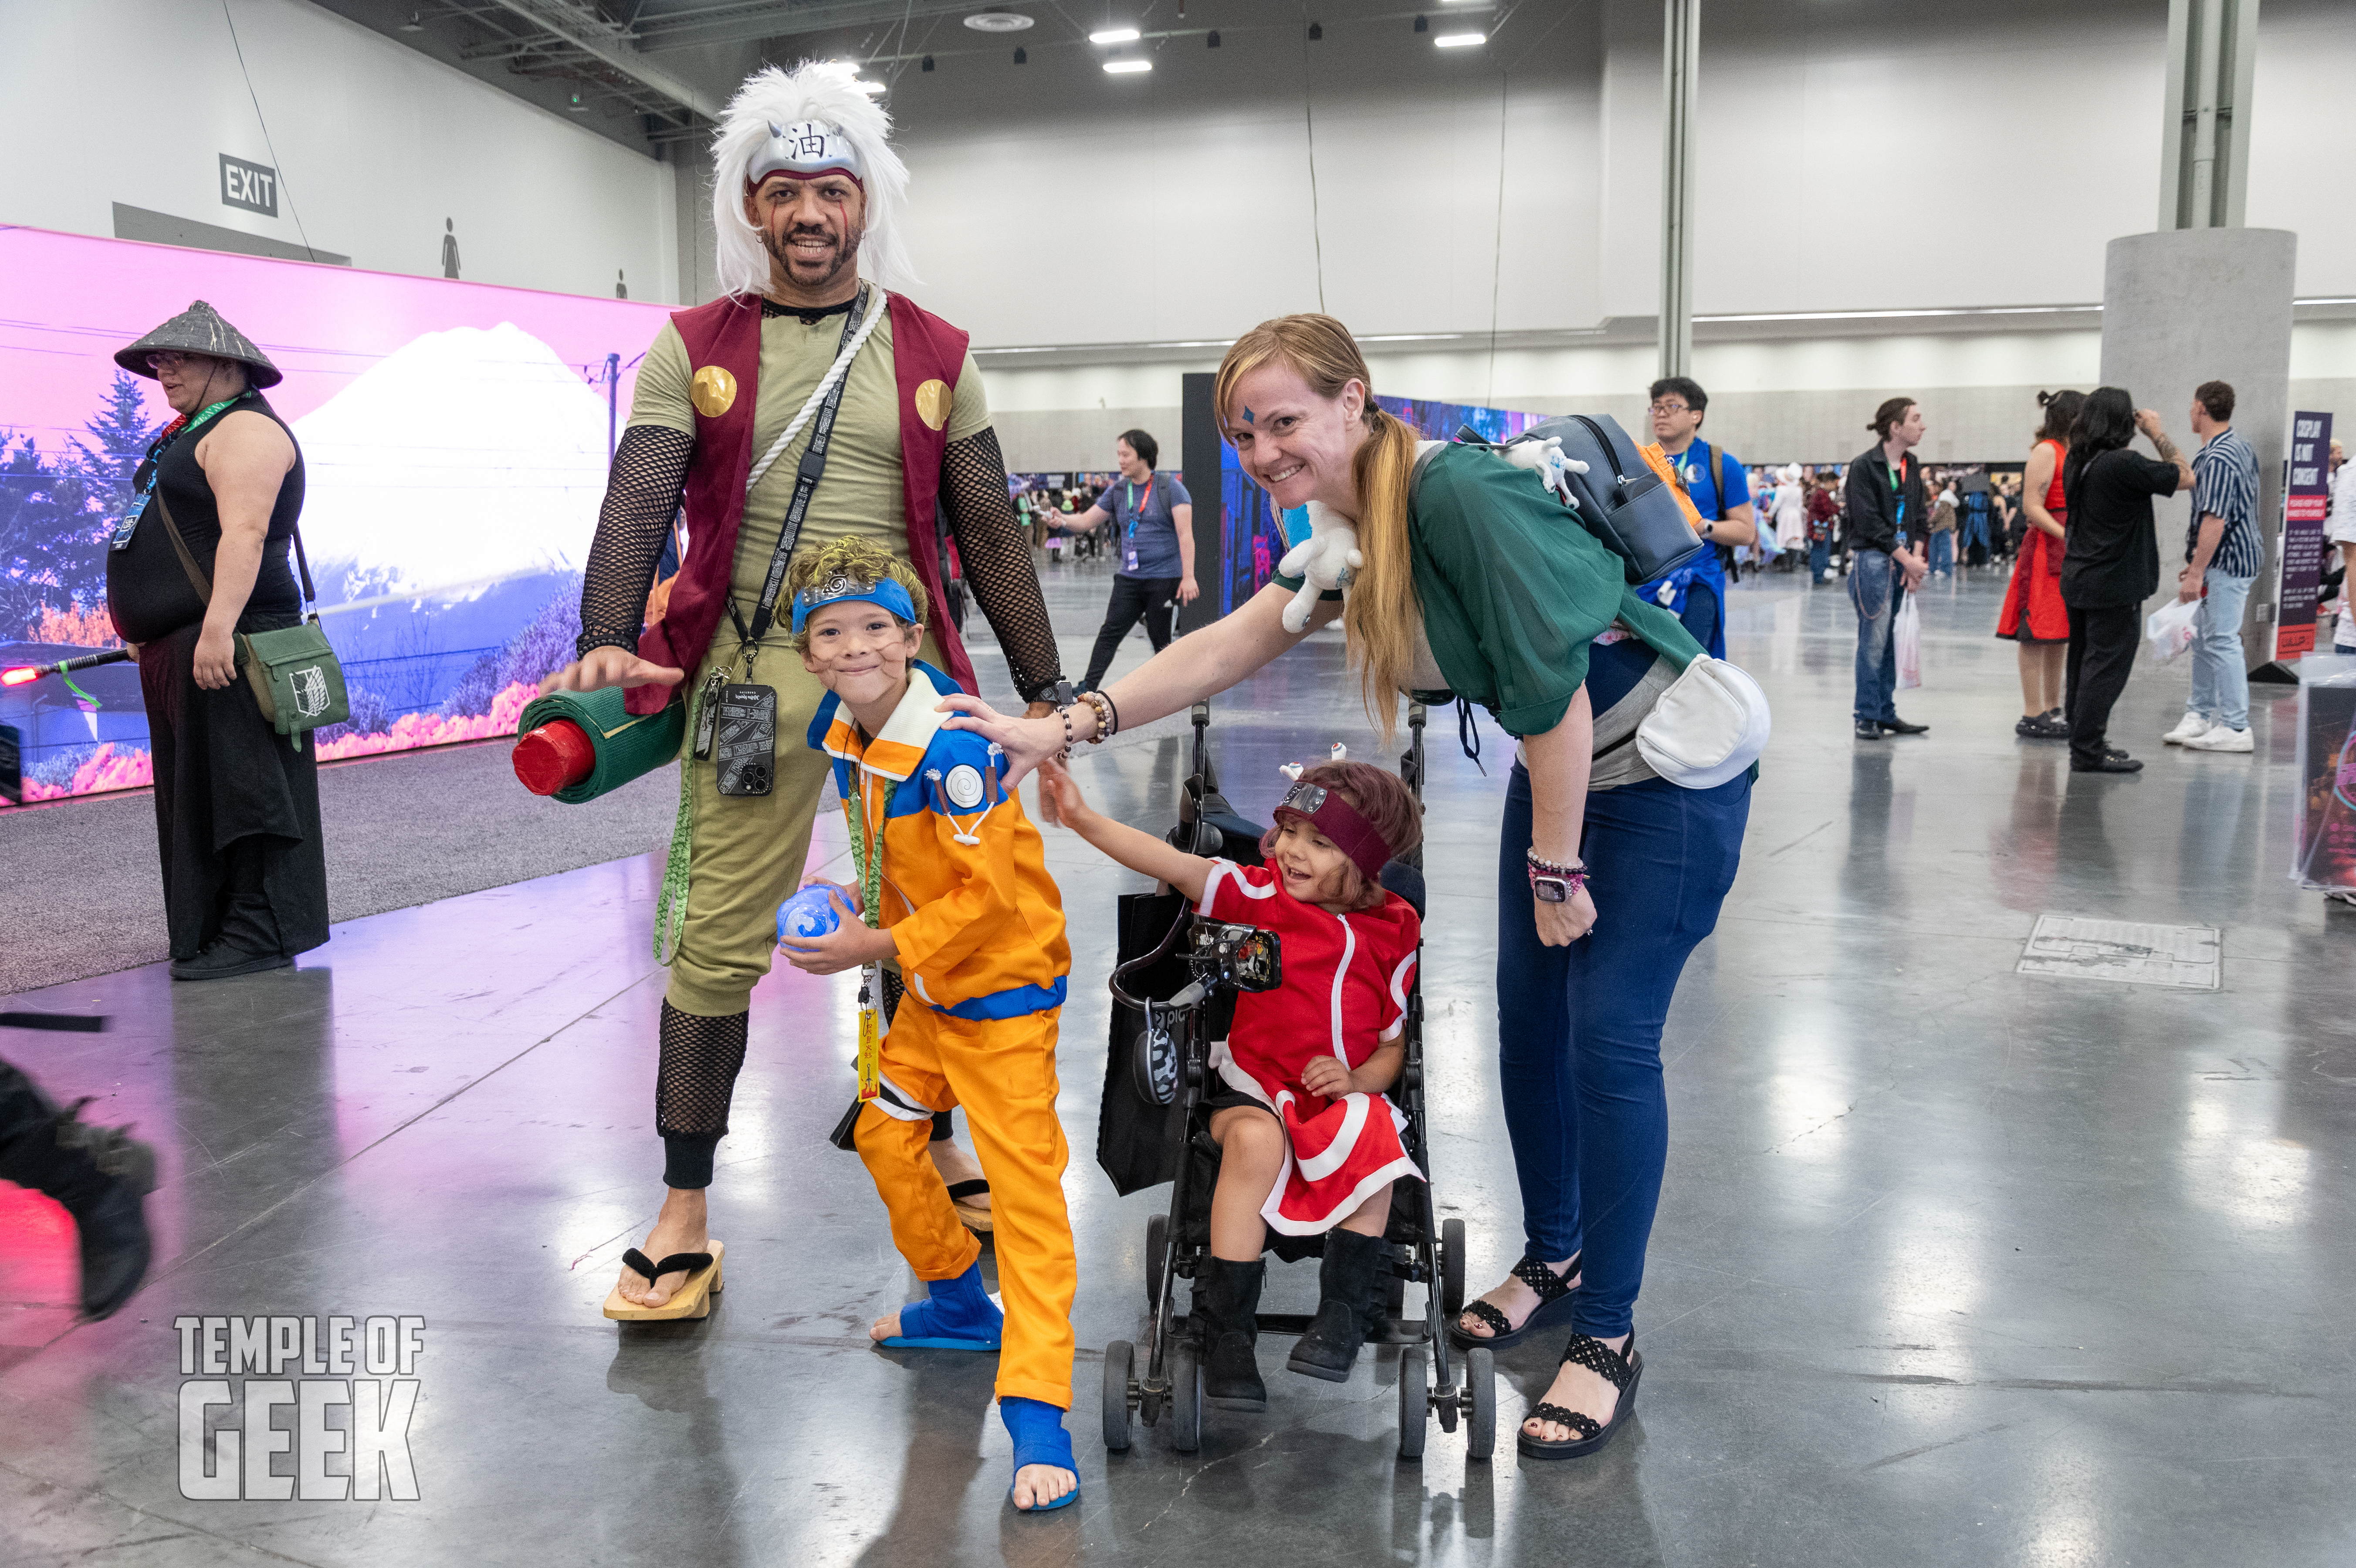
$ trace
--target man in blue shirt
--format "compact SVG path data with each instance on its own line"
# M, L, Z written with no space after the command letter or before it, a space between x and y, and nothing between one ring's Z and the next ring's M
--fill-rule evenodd
M1170 642L1175 606L1196 599L1191 498L1177 476L1157 474L1158 442L1143 430L1130 430L1116 440L1116 455L1120 475L1085 513L1057 521L1058 528L1085 533L1113 521L1117 573L1106 616L1099 631L1082 689L1098 690L1128 632L1142 618L1153 650L1158 653Z
M1703 539L1712 546L1678 569L1637 590L1676 613L1711 656L1724 658L1725 552L1758 539L1746 468L1732 453L1718 450L1699 437L1708 399L1704 388L1689 378L1679 376L1656 379L1648 390L1653 435L1678 473L1703 521Z
M2233 387L2214 379L2197 388L2190 411L2192 429L2204 442L2193 463L2194 496L2186 547L2186 564L2179 575L2179 602L2201 603L2192 650L2191 684L2186 716L2163 740L2197 751L2250 752L2247 675L2241 630L2247 595L2265 561L2255 526L2260 475L2254 450L2229 424L2236 400Z

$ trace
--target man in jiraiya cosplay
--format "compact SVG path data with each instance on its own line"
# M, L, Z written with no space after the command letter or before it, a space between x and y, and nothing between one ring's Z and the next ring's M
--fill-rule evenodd
M1057 647L1017 518L968 335L894 292L913 281L895 223L908 173L888 143L889 117L837 69L815 63L755 73L731 100L712 145L720 299L672 315L645 356L585 571L577 660L544 681L543 690L623 687L634 714L690 704L680 824L658 915L657 949L671 968L661 1015L657 1111L669 1193L642 1253L630 1251L606 1312L615 1317L701 1316L718 1280L721 1246L707 1235L705 1198L746 1046L750 989L771 967L777 905L799 885L828 759L800 741L826 691L790 647L791 605L778 601L792 549L862 538L905 561L937 603L943 516L972 591L1034 713L1062 683ZM640 629L657 560L683 503L689 544L658 621ZM929 627L921 656L972 691L977 677L953 625ZM960 1198L981 1187L973 1157L942 1140L935 1157Z

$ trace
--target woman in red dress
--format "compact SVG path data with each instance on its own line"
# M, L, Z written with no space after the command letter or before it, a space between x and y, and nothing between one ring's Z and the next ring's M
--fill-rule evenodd
M2035 739L2066 739L2062 688L2069 627L2060 590L2066 518L2062 479L2062 455L2084 395L2073 390L2038 394L2045 417L2026 465L2021 497L2027 527L1995 635L2017 641L2025 713L2016 725L2016 734Z

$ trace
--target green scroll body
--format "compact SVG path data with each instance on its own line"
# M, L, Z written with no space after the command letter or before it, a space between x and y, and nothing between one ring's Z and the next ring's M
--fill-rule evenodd
M523 709L519 728L523 736L555 720L568 720L580 728L593 748L594 763L586 776L552 793L552 798L567 804L580 804L600 796L678 759L685 733L689 708L684 700L672 700L658 714L639 716L625 712L623 688L610 688L586 692L552 692L537 698Z

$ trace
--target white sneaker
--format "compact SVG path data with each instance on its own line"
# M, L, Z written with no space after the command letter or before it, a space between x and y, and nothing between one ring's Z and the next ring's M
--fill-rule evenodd
M2188 711L2174 729L2163 736L2164 744L2187 744L2211 730L2212 726L2203 715Z
M2252 737L2247 729L2234 730L2221 726L2212 727L2183 742L2188 750L2222 752L2251 752L2254 748Z

